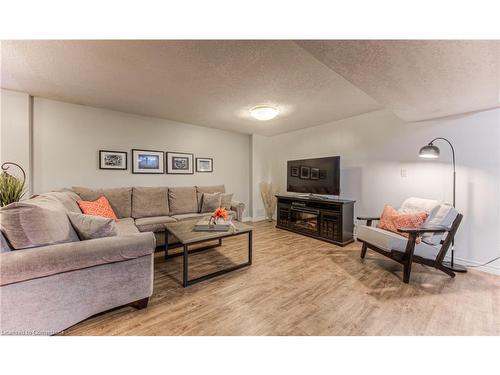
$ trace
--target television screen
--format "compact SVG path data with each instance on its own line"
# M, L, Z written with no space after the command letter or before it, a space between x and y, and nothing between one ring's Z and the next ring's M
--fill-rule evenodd
M293 160L287 162L287 192L335 195L340 195L340 156L327 157L311 159Z

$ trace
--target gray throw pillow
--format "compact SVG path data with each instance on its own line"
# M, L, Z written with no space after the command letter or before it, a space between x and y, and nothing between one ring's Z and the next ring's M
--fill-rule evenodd
M203 193L202 199L201 212L212 212L216 210L217 208L221 207L221 195L220 191L215 193Z
M231 209L231 205L233 194L234 193L223 193L225 194L221 194L221 205L219 205L227 210L229 210Z
M0 218L3 233L14 250L43 246L61 243L79 241L78 237L71 224L68 218L66 208L58 200L47 197L39 196L32 199L12 203L0 209Z
M12 249L8 243L2 232L0 230L0 253L8 252L12 250Z
M70 221L81 240L86 240L107 237L116 236L118 232L116 223L113 219L90 215L68 212L68 216Z

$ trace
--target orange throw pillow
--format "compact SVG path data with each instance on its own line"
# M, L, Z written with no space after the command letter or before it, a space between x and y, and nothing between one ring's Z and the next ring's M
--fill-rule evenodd
M405 233L398 232L397 228L420 228L428 217L428 213L424 212L413 213L411 214L405 213L401 213L389 205L386 205L383 211L377 227L383 229L393 232L406 237L409 237L409 235ZM420 243L421 239L419 235L416 242Z
M77 202L81 209L84 214L90 215L99 216L116 220L118 220L115 214L106 197L102 196L95 201L79 201Z

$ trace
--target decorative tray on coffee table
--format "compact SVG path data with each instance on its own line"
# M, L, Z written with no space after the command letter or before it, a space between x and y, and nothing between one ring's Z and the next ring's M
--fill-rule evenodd
M195 224L194 229L194 231L214 231L225 232L229 230L230 229L232 225L231 221L225 221L222 223L215 223L208 218L204 218Z

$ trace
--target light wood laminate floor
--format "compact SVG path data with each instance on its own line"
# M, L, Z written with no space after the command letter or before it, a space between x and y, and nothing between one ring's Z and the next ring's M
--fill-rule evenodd
M142 310L126 307L107 312L80 323L65 331L66 335L500 335L500 277L474 270L466 274L459 274L453 279L433 269L415 264L409 285L402 282L402 266L369 250L364 261L359 258L360 244L355 243L343 248L276 228L269 222L255 223L253 266L185 288L179 284L182 277L182 257L164 260L162 253L156 253L154 291L148 307ZM190 277L244 260L246 256L246 235L223 240L223 247L190 256Z

